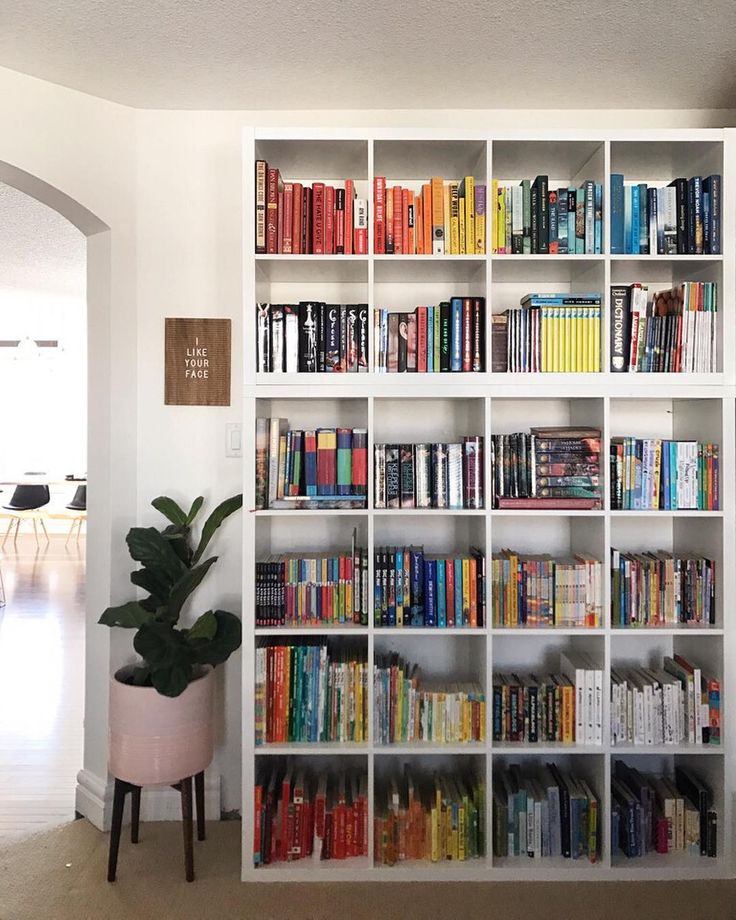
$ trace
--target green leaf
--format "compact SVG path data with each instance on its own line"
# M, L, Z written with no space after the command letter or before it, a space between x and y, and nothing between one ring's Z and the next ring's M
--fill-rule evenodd
M173 587L169 596L167 618L172 622L176 622L186 601L203 580L210 568L217 560L216 556L208 559L204 562L186 572Z
M153 621L140 629L134 640L134 648L142 658L150 673L151 682L158 692L167 696L177 696L186 688L192 677L192 666L195 661L194 653L187 641L185 634L173 628L170 624L160 621Z
M227 517L242 507L242 493L224 501L214 509L208 518L203 528L199 544L192 560L195 565L202 556L213 535Z
M198 496L193 502L189 512L186 518L186 524L190 527L198 514L203 504L204 500L204 496Z
M191 665L175 664L169 667L160 668L151 672L151 681L155 689L162 695L169 697L177 697L185 690L191 681L193 675Z
M170 588L167 583L159 578L157 572L151 569L140 569L132 572L130 576L131 582L149 593L158 606L166 601Z
M130 530L126 538L131 557L145 567L154 570L158 579L171 588L181 576L185 566L170 544L155 527L146 528L136 527Z
M242 639L242 626L240 620L233 614L226 611L216 610L214 616L217 622L217 632L211 640L190 638L195 661L201 664L208 664L215 666L224 662L235 651L240 647Z
M151 505L175 525L182 526L187 523L187 515L179 505L172 499L166 496L160 496L151 501Z
M180 526L171 524L167 526L161 533L164 538L168 540L173 550L177 556L184 564L188 568L190 567L193 554L193 549L190 544L190 538L191 532L189 526Z
M120 606L107 608L100 617L99 624L106 625L110 627L132 628L137 629L152 621L153 615L151 612L143 608L140 603L136 601L132 601Z
M217 632L218 626L217 620L213 611L208 611L200 616L194 624L188 631L187 636L189 640L203 639L208 640L213 639Z

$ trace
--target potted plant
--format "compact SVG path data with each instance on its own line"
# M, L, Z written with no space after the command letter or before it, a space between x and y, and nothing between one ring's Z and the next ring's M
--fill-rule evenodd
M130 574L131 582L148 593L145 598L106 609L98 622L104 625L137 630L132 644L141 659L138 663L121 668L111 677L109 725L109 764L112 775L135 785L174 783L203 771L212 760L214 745L212 709L214 667L224 662L241 644L242 630L239 618L224 610L208 610L189 627L177 625L190 598L217 560L217 556L203 557L210 541L224 520L242 506L242 495L237 495L219 504L205 521L195 548L192 528L205 499L196 497L188 513L169 497L157 497L151 504L171 522L165 528L133 527L125 538L131 558L141 566Z

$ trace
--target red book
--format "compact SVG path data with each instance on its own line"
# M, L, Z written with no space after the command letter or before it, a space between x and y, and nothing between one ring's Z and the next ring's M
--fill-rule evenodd
M301 254L302 250L302 218L304 202L304 191L302 183L293 183L293 208L292 231L292 252L295 254Z
M393 218L393 230L394 252L401 255L404 251L403 246L403 190L399 185L392 188L393 200L392 210Z
M355 495L367 494L367 434L365 429L354 429L352 440L352 490Z
M417 372L422 373L427 373L427 306L419 306L416 311L417 315Z
M337 486L336 467L336 429L321 429L317 431L317 495L335 495Z
M385 254L385 205L386 183L385 177L374 177L374 252L378 254Z
M335 217L334 240L334 250L336 254L345 254L345 249L346 228L345 213L345 193L344 189L337 188L335 191Z
M281 232L282 240L280 251L286 254L291 254L293 251L292 239L293 241L293 216L294 184L287 181L283 188L283 218L279 220L283 227Z
M280 849L279 858L284 861L288 858L289 848L289 805L291 797L291 768L288 767L282 781L281 793L280 836Z
M454 575L454 559L447 559L445 566L446 598L446 620L448 629L456 625L455 618L455 598Z
M269 254L277 254L278 250L278 216L279 210L278 205L279 195L279 191L281 184L279 170L275 168L268 168L267 193L266 224L266 252Z
M311 187L305 187L304 190L302 217L302 254L311 254L313 250L312 220L313 204L313 191Z
M266 660L267 669L266 692L266 743L272 743L274 739L274 706L275 698L274 694L275 686L275 649L268 646Z
M283 226L284 222L283 219L284 215L283 192L284 191L279 191L278 196L277 240L277 251L280 255L283 251Z
M326 252L325 245L325 205L326 191L324 183L314 183L312 187L312 252L315 254L323 254Z
M663 817L656 820L656 852L662 854L668 853L668 822L666 818Z
M334 245L335 205L335 190L333 186L325 186L324 205L324 254L333 254L335 251Z
M395 254L393 211L394 196L393 193L393 187L388 187L385 193L385 216L384 220L385 236L385 250L386 254Z
M474 298L473 303L473 322L472 327L473 353L472 370L475 372L483 372L485 364L485 358L484 354L485 346L484 324L485 320L484 302L484 298Z
M355 189L353 180L346 178L345 183L344 227L344 253L348 255L353 254L354 209Z
M402 254L413 254L412 243L410 239L410 223L409 216L410 202L413 202L413 194L407 189L402 189L402 196L401 214L402 218Z
M417 368L417 317L416 313L407 314L407 372L416 372Z
M253 845L253 855L259 855L259 862L265 862L261 849L261 816L263 800L263 786L257 782L254 788L254 822Z
M593 510L600 509L601 505L600 499L588 498L497 498L498 509L543 510Z
M462 321L463 327L462 342L462 368L463 372L470 372L473 368L473 300L469 298L464 298L462 306Z

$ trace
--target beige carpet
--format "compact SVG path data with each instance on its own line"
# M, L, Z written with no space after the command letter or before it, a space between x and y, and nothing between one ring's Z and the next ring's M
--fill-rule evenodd
M736 917L736 882L552 884L485 883L481 884L386 884L245 885L239 882L239 823L214 823L208 827L208 841L195 845L196 882L188 885L183 879L180 827L177 823L143 824L141 843L136 847L122 841L117 882L111 886L105 881L108 838L84 821L78 821L0 850L0 920L251 920L415 920L467 920L471 918L511 920L731 920Z

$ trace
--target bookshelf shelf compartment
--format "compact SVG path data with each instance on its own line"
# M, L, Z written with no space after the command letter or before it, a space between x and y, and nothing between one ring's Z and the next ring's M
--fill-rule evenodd
M269 509L243 514L243 880L262 882L500 880L635 880L734 877L732 826L736 781L731 756L733 742L728 689L736 658L731 612L736 604L736 491L732 480L736 457L736 241L734 237L736 132L679 129L558 131L261 128L244 132L245 179L243 313L244 507L255 507L255 418L282 417L293 430L340 426L368 429L368 503L366 509ZM368 740L364 743L254 745L253 674L257 645L298 643L324 639L337 648L360 646L371 665L382 652L397 651L430 681L481 683L486 699L485 743L379 745L373 731L374 676L368 675ZM358 767L368 776L370 857L337 861L303 860L252 868L254 777L288 761L318 776L324 768ZM377 792L389 774L400 775L405 763L420 772L472 770L486 782L486 857L465 862L413 860L386 867L373 857L373 818L378 812ZM610 287L640 282L653 294L687 281L717 283L717 373L611 373ZM492 856L493 777L513 762L534 773L548 762L587 780L599 798L599 861ZM676 764L690 769L710 786L718 816L718 859L676 853L628 860L610 841L612 802L610 781L617 759L646 772L673 774ZM601 509L491 509L490 436L558 425L601 428ZM358 197L368 199L368 255L255 255L253 161L264 157L288 181L355 180ZM610 669L658 664L679 653L721 682L721 745L612 745ZM486 618L484 628L376 627L374 623L374 553L381 547L416 545L441 558L464 555L472 545L486 557ZM610 255L610 173L624 173L625 182L664 186L678 176L723 175L721 255ZM493 674L559 672L561 651L590 654L603 672L603 744L493 742ZM349 546L354 527L368 555L368 625L254 626L255 563L283 554L337 553ZM416 191L434 175L454 183L468 174L487 186L486 255L374 255L373 178ZM518 306L523 294L601 292L600 373L501 373L491 371L491 316ZM591 179L603 185L602 254L511 255L491 253L491 191L494 178L503 184L547 174L551 190ZM369 370L364 374L256 374L256 304L310 301L368 304ZM503 549L561 557L579 553L602 560L602 611L600 627L493 627L491 556ZM720 445L720 510L611 510L610 439L623 436L704 441ZM380 374L373 372L373 311L406 312L455 296L486 298L484 373ZM622 627L612 621L611 549L623 552L664 551L716 560L715 624ZM374 509L374 444L453 443L468 435L484 437L485 509Z

